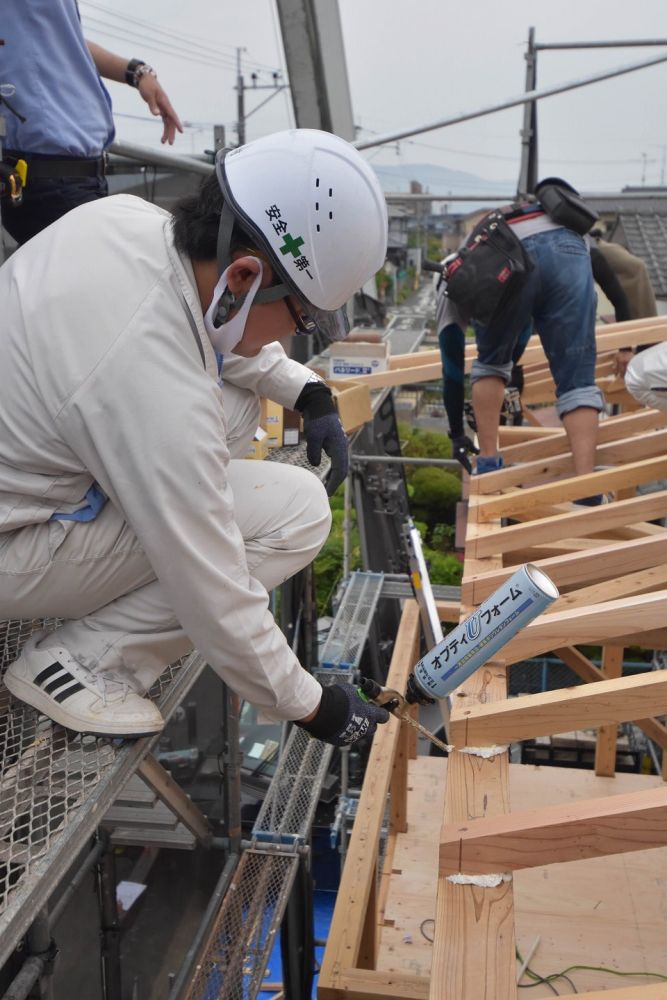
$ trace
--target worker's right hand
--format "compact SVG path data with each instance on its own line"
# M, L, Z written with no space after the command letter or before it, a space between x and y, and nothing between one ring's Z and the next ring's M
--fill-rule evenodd
M153 115L161 117L163 122L163 134L160 142L173 145L176 131L183 133L183 126L166 93L158 81L156 75L146 74L140 77L138 89L141 96L147 104L150 111Z
M459 435L461 436L451 437L452 445L452 457L456 459L469 474L472 474L472 467L468 454L479 455L479 450L467 435Z
M309 722L300 721L296 723L312 736L324 742L340 747L349 746L361 738L373 735L378 725L386 723L390 717L388 711L364 699L356 686L344 683L323 686L320 704L313 717Z
M613 359L613 373L618 377L624 377L628 366L633 357L635 352L631 349L619 349L616 353Z

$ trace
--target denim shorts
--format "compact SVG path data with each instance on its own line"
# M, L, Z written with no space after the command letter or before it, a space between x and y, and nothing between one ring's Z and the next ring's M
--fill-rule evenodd
M595 384L596 345L595 336L595 320L596 302L590 256L583 238L568 229L562 228L533 234L522 241L535 266L509 315L501 326L496 324L491 328L474 323L478 355L472 367L471 381L488 376L502 377L508 383L517 342L531 320L544 348L556 387L557 409L560 415L584 405L601 411L604 405L603 395Z

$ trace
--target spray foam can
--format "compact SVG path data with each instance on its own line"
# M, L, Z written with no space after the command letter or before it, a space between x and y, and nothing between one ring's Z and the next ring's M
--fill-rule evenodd
M558 588L545 573L532 564L526 564L519 569L489 597L485 600L473 614L457 626L416 664L410 680L408 692L413 683L416 689L415 694L440 699L445 698L469 676L491 658L521 629L527 625L559 596Z

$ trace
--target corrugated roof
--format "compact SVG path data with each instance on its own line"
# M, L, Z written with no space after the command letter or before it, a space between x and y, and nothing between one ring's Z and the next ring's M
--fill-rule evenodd
M619 217L628 250L643 260L647 267L652 285L656 296L667 297L667 216L654 213L622 212Z

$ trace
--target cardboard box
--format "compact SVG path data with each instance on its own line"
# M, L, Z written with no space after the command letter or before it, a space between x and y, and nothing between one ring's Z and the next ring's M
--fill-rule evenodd
M268 445L268 434L262 427L258 427L255 433L253 441L244 457L247 459L261 460L266 458L269 450Z
M345 378L385 371L388 367L390 350L388 341L382 341L378 343L352 342L344 342L334 343L329 347L329 378Z
M355 382L350 379L343 379L338 381L334 380L328 382L336 405L339 417L345 431L350 432L359 428L373 417L369 387L365 385Z
M260 426L266 430L268 437L268 450L283 447L283 427L284 423L283 406L268 399L261 399Z

